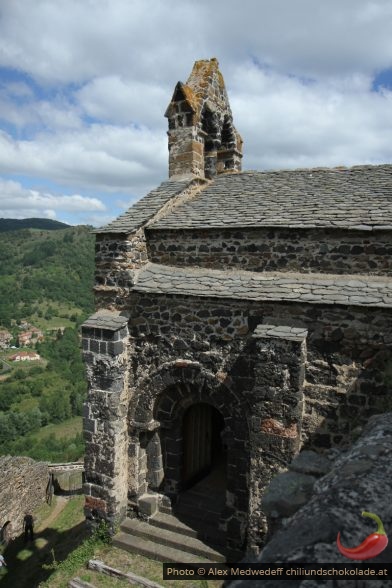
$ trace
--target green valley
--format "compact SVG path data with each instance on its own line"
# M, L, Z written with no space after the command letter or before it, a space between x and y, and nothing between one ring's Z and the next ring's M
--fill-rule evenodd
M83 456L83 443L81 431L81 411L86 392L86 383L80 348L79 326L93 310L94 238L89 227L81 226L65 228L54 226L49 230L30 228L0 232L0 328L11 338L0 351L0 454L27 455L36 459L52 461L71 461Z

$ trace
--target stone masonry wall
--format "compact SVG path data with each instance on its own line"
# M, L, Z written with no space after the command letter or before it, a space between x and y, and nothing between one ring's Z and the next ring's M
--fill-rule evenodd
M256 229L214 229L193 231L189 230L176 231L148 229L148 239L147 248L149 260L155 263L180 266L199 266L218 269L238 268L253 271L298 271L303 272L390 275L392 270L392 237L390 232L351 231L323 229L283 229L260 228Z
M226 378L234 378L236 390L252 399L253 393L254 365L247 355L246 350L250 337L256 326L262 323L293 326L308 329L307 358L304 388L305 403L302 427L303 441L314 446L346 445L353 431L368 415L386 410L392 401L385 381L385 371L391 359L392 333L392 311L377 309L313 306L294 303L241 303L237 301L219 301L212 299L194 299L191 304L189 298L147 295L132 293L132 316L129 323L133 346L135 384L145 376L145 368L158 369L159 364L180 358L199 362L207 369Z
M135 270L139 269L147 260L146 246L144 230L140 229L129 235L104 233L96 236L95 255L96 264L95 277L95 291L96 307L101 308L123 308L123 302L134 282Z
M173 177L191 174L195 176L210 178L219 173L231 170L241 171L242 141L233 124L232 115L222 75L220 74L217 59L196 61L186 84L179 82L176 86L172 99L165 114L168 119L169 177Z
M45 499L47 486L49 477L47 463L37 462L30 458L26 457L21 457L1 456L0 461L0 528L7 520L11 521L14 533L18 534L22 532L23 519L26 511L35 509L42 504Z
M118 226L96 235L95 254L95 301L97 309L101 308L123 310L127 308L126 301L130 291L135 281L137 273L148 261L146 237L143 223L151 222L170 212L177 206L195 197L205 184L205 180L194 180L190 182L174 183L171 187L164 183L144 199L150 202L139 201L139 207L138 218L133 230L128 232L119 232Z
M225 435L228 447L228 473L227 488L230 499L226 507L227 537L230 548L241 552L247 540L248 548L257 552L266 530L265 520L259 507L264 488L280 463L288 463L299 449L303 402L303 390L304 362L306 354L305 331L301 329L274 329L261 324L248 339L227 341L224 349L218 344L213 350L207 341L194 341L188 332L186 338L137 336L133 340L133 364L134 368L132 410L130 416L130 428L139 430L142 422L146 429L159 423L162 427L161 438L164 447L169 447L168 454L163 451L166 470L165 488L169 485L169 492L176 492L180 481L177 461L181 464L182 450L178 440L181 436L182 418L176 418L177 412L191 403L210 402L221 412L225 422ZM145 493L146 464L144 459L136 473L135 481L129 480L135 494ZM137 333L131 328L131 337ZM139 483L139 491L134 485ZM257 465L250 467L250 462Z
M311 306L294 303L259 303L145 294L133 292L132 297L132 315L129 321L134 390L138 390L143 405L148 405L150 395L160 393L152 378L164 366L191 365L211 374L238 397L235 406L247 405L240 420L242 430L250 430L249 450L238 447L237 454L240 459L249 459L247 486L249 490L248 551L255 553L262 542L268 526L259 503L269 480L282 467L287 466L301 442L309 447L347 446L354 432L370 415L385 409L391 401L385 381L385 366L390 358L392 311L358 308ZM277 331L287 332L287 325L307 331L305 379L302 385L301 365L290 367L285 357L299 357L300 353L291 348L293 344L283 338L279 346L262 340L258 348L256 334L266 325L278 325ZM230 521L228 538L243 536L242 516L246 508L233 491L236 516ZM290 400L284 398L286 386L294 391L301 390L303 397L298 396L294 411L294 392ZM302 425L302 440L296 432ZM297 378L301 383L295 388L294 383ZM234 403L227 400L229 407Z
M83 428L86 445L85 462L86 481L84 487L86 498L85 510L88 517L93 518L102 517L112 522L125 516L127 505L128 467L128 443L127 416L129 399L128 394L128 371L127 367L128 351L127 344L128 340L127 319L116 313L105 312L95 314L84 323L82 330L83 355L86 366L89 385L88 396L84 408Z

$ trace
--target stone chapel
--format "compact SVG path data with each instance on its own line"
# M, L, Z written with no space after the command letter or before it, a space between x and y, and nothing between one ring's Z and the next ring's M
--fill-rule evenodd
M168 120L169 177L112 223L96 231L96 313L84 323L82 331L89 390L84 414L86 514L122 523L117 543L167 561L239 559L244 553L259 553L268 529L261 499L274 474L284 470L301 448L347 447L357 428L371 416L391 407L387 380L392 378L391 346L392 342L392 165L384 165L268 171L241 171L242 139L234 125L224 82L216 59L197 61L186 83L178 82L165 115Z

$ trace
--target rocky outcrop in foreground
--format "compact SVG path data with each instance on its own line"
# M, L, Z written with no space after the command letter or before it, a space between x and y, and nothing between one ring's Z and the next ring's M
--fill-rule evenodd
M275 523L277 530L256 560L261 563L283 562L298 563L349 563L336 548L336 536L340 530L343 546L356 546L377 529L373 520L361 516L361 511L369 511L379 515L389 536L389 545L377 558L366 560L366 563L391 563L392 557L392 413L371 417L360 437L349 450L332 461L308 452L298 456L293 462L291 471L277 476L271 485L271 492L264 497L264 506ZM285 580L284 588L305 588L339 586L356 587L355 580L334 579L335 584L330 580L308 580ZM392 585L389 580L361 580L360 588L379 588ZM259 584L264 588L276 588L276 581L265 580ZM247 586L246 582L234 582L231 587Z

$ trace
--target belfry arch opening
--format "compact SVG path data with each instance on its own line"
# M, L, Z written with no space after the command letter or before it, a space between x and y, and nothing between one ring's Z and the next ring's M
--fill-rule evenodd
M206 106L205 106L203 110L201 119L202 123L202 134L204 138L204 174L207 179L211 179L216 175L217 171L216 167L217 163L217 150L220 144L219 129L219 125L217 113L215 113Z

